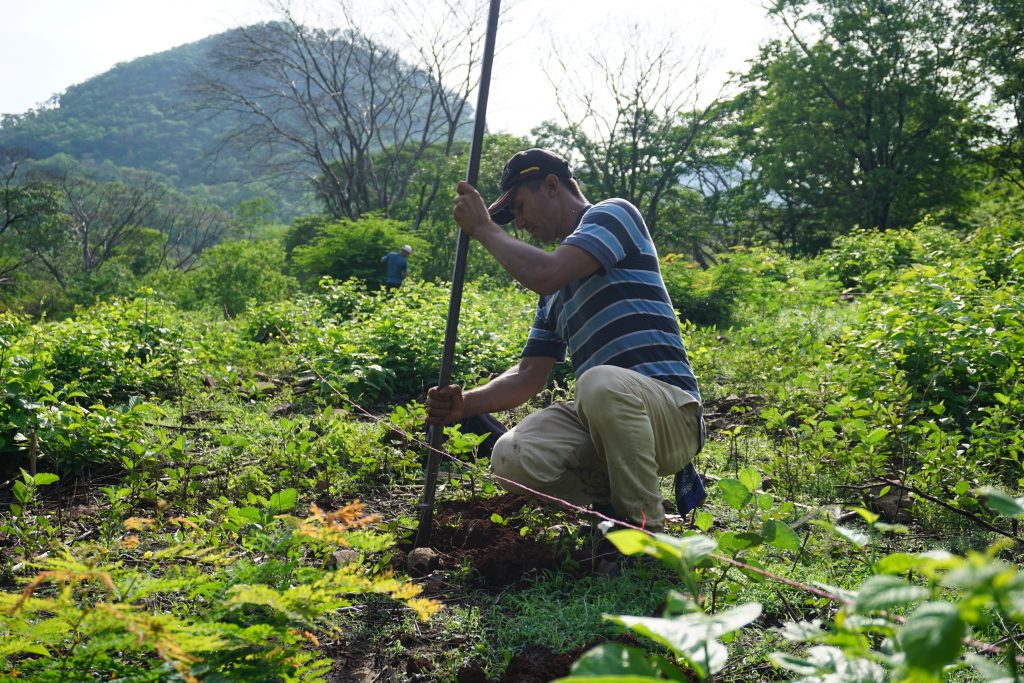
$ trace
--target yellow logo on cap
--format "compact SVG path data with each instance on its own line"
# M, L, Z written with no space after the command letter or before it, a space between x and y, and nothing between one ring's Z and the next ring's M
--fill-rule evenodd
M520 175L522 175L530 172L539 171L541 167L537 166L532 166L524 169L520 171Z

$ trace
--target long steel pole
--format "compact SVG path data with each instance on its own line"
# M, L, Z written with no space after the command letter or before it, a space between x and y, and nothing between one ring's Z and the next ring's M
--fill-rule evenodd
M480 158L486 119L486 112L500 4L500 0L491 0L490 4L476 109L475 125L471 144L466 178L469 183L476 187L478 181ZM469 238L463 231L459 230L448 313L437 387L450 385L465 275ZM444 428L440 425L432 425L429 431L429 450L423 495L420 504L420 521L415 541L416 548L429 546L433 517L437 478L441 456L441 441Z

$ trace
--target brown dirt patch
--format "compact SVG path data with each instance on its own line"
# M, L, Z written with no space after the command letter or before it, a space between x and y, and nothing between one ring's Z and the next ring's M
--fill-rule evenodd
M492 588L505 588L543 569L565 569L560 566L567 557L565 550L560 554L553 543L533 538L534 534L520 535L519 530L524 524L522 512L538 505L533 499L518 494L507 494L491 498L460 501L447 501L439 503L435 511L430 546L440 554L440 569L454 569L467 563L478 572L486 586ZM585 548L568 554L584 568L575 571L584 574L592 570L594 553L592 548ZM494 514L499 515L507 524L491 521Z
M569 675L572 664L582 655L583 649L567 653L559 653L545 647L533 645L514 655L499 683L545 683Z

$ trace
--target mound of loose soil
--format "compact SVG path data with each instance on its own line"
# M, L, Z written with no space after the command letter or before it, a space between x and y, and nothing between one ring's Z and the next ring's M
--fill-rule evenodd
M478 571L486 584L493 587L509 586L536 570L555 567L555 549L550 544L520 535L513 521L523 506L532 504L524 497L517 495L506 495L493 498L443 503L435 514L435 522L431 537L432 547L442 553L443 565L458 566L466 562ZM496 514L509 521L508 525L497 523L490 518Z
M476 570L488 587L497 588L507 587L540 570L558 568L555 545L520 534L521 512L538 504L532 499L518 494L506 494L492 498L442 502L436 507L431 535L431 547L440 553L440 569L452 569L467 563ZM592 559L593 553L588 549L580 552L580 559ZM491 521L495 514L507 523Z

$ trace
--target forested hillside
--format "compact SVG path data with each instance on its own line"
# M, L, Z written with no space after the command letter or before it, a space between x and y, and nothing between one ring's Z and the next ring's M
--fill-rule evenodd
M191 85L198 73L210 68L211 51L228 37L224 34L127 62L71 88L57 96L52 106L17 116L6 116L0 128L0 147L24 151L34 159L44 159L60 153L86 165L100 168L107 176L116 178L119 169L140 169L162 174L173 187L204 194L226 206L269 193L286 206L303 207L301 188L295 187L280 197L265 183L259 168L229 151L216 155L224 136L239 123L237 118L225 113L204 110Z
M160 174L172 187L228 208L259 197L271 200L282 218L317 210L307 178L316 168L311 165L298 177L282 178L267 167L268 162L281 162L267 144L266 149L228 144L228 138L248 123L245 115L209 98L209 84L220 77L222 86L237 87L239 96L261 101L261 91L271 85L269 79L232 70L229 63L240 56L247 34L260 34L263 41L275 40L274 34L288 32L287 24L271 24L230 31L118 65L107 72L76 85L55 96L52 105L17 116L9 115L0 120L0 147L40 160L63 154L110 179L135 169ZM358 80L382 76L389 65L373 64L379 74L349 74L348 91L354 93L364 86ZM352 45L357 59L369 63L373 44ZM417 105L408 114L428 119L431 112ZM354 37L341 35L330 40L351 41ZM391 144L385 135L378 144ZM466 111L467 120L471 118L471 106ZM284 118L295 114L278 112Z

